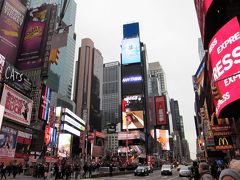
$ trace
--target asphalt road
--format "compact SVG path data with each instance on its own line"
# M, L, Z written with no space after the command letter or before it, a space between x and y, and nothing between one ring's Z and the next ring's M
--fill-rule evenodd
M149 176L134 176L134 173L130 174L121 175L109 177L90 178L86 178L90 180L96 180L94 179L101 180L133 180L137 179L150 180L157 180L161 179L165 180L187 180L190 178L183 177L179 177L178 170L177 172L174 168L173 170L173 175L166 176L162 176L160 170L156 170L152 173L149 174ZM7 179L11 180L39 180L36 178L34 178L30 176L25 176L21 175L19 176L17 175L16 179L14 179L11 177L7 177ZM54 178L50 178L49 176L48 180L54 180ZM76 180L73 178L71 178L71 180Z
M98 179L109 180L133 180L137 179L156 180L162 179L171 180L187 180L190 178L183 177L179 177L179 173L174 168L173 171L173 175L169 176L171 175L166 176L162 176L160 170L156 170L148 176L134 176L133 172L132 174L120 175L118 176L106 177L92 178L92 180L96 179L100 180Z

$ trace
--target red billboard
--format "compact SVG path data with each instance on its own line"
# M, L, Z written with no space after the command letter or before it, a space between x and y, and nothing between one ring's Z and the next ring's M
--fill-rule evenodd
M166 107L166 103L165 96L156 96L155 99L155 104L156 120L156 125L166 125L167 121Z
M0 30L1 28L0 35L0 54L1 54L6 57L6 61L15 66L15 62L17 57L17 53L19 45L25 17L27 10L27 8L22 4L18 1L14 0L5 0L4 3L0 16Z
M6 85L4 85L3 93L2 94L1 105L5 106L4 117L6 117L17 122L23 124L28 125L30 124L33 101L25 96L21 94L13 89Z
M42 66L44 61L43 57L46 49L47 36L48 28L49 23L51 6L49 5L39 7L35 8L28 11L26 22L24 27L23 38L21 45L20 53L16 63L17 68L21 70L24 70L33 68L37 68Z
M240 56L240 32L239 23L237 17L235 17L224 25L214 36L210 42L209 46L209 50L210 60L212 72L212 77L214 85L219 87L219 89L222 95L222 99L217 101L213 101L216 107L216 113L217 117L219 117L223 109L228 105L233 102L239 100L240 96L238 89L239 89L240 75L239 76L240 62L239 58Z

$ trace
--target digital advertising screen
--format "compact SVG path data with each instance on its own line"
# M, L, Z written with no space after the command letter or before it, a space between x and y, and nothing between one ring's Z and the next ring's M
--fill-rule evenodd
M133 95L129 96L124 96L122 100L122 129L140 129L144 128L144 115L143 117L144 106L143 95Z
M239 89L240 77L239 73L240 65L240 29L239 22L236 16L227 23L216 33L212 39L209 44L209 53L212 72L209 77L212 77L214 85L218 87L222 95L222 99L214 101L216 109L216 113L217 117L221 117L222 111L230 104L240 99L240 94L238 90Z
M141 64L133 64L135 65L123 66L122 67L122 76L121 83L122 91L122 95L137 94L139 94L143 92L143 70Z
M71 147L72 135L70 134L65 133L61 133L60 135L59 133L58 149L58 156L63 157L69 157L71 152Z
M141 61L141 53L140 42L139 37L135 37L137 38L123 39L122 42L122 60L121 62L124 66L125 64L140 63Z
M169 134L168 130L156 129L156 140L161 144L162 150L170 150L169 139Z

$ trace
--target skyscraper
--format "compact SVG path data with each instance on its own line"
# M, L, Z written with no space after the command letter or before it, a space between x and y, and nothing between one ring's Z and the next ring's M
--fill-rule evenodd
M89 126L90 131L95 130L101 131L101 121L102 99L102 95L103 73L103 59L102 55L100 51L94 48L94 44L92 40L88 38L82 39L81 46L79 50L79 56L78 61L76 65L76 74L75 81L76 87L75 92L76 114L84 119Z
M120 85L120 79L121 67L119 62L110 62L112 63L108 63L104 64L103 69L103 113L102 111L103 118L102 129L106 128L108 123L112 123L116 124L116 123L120 122L120 112L121 114L120 107L120 94L121 90Z
M74 61L75 50L76 38L76 34L74 33L75 27L76 5L75 1L71 0L67 6L67 7L63 20L66 25L70 25L67 41L67 46L59 49L59 61L57 65L53 64L51 64L48 74L48 78L47 83L52 90L58 93L58 105L61 105L67 107L72 110L74 109L74 104L72 100L71 102L72 92L73 77ZM61 0L35 0L31 2L31 7L37 7L44 3L58 4L60 9Z
M152 92L152 95L155 96L165 95L166 99L167 112L168 120L168 128L170 135L173 131L172 116L170 108L170 99L168 95L167 87L167 83L165 74L163 69L159 62L151 62L153 63L149 63L149 69L150 79L149 83L150 85L149 87Z

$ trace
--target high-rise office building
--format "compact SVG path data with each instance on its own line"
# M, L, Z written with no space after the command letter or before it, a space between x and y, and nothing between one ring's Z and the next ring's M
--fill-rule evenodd
M75 1L71 0L67 6L67 8L64 15L63 21L66 25L70 25L69 30L67 41L67 46L59 49L58 65L52 63L49 69L47 83L52 90L58 93L57 101L57 105L60 106L66 107L72 110L74 110L74 104L72 100L71 102L72 92L73 77L74 63L75 48L76 40L76 34L74 33L75 27L76 5ZM61 0L35 0L31 2L31 7L36 7L40 6L44 3L51 4L55 4L59 5L59 13L60 11Z
M88 38L84 38L86 39L82 39L81 46L79 49L79 57L76 63L75 83L76 85L75 97L76 109L76 114L81 117L85 120L90 131L96 130L101 131L101 123L102 117L101 119L102 103L102 95L103 73L103 59L102 55L100 51L94 48L94 44L92 40Z
M149 63L149 72L150 76L149 81L149 86L150 96L152 91L152 96L158 96L165 95L166 99L167 112L168 122L168 128L170 135L173 131L172 116L170 109L170 99L168 95L167 87L167 83L165 74L163 69L159 62L151 62L153 63Z
M121 86L120 77L121 71L121 67L119 62L110 62L112 63L108 63L104 64L103 69L103 107L102 112L103 118L102 125L102 129L106 129L108 123L112 123L116 124L121 121L120 120L120 112L121 114L120 107L120 102L121 96L120 98Z

